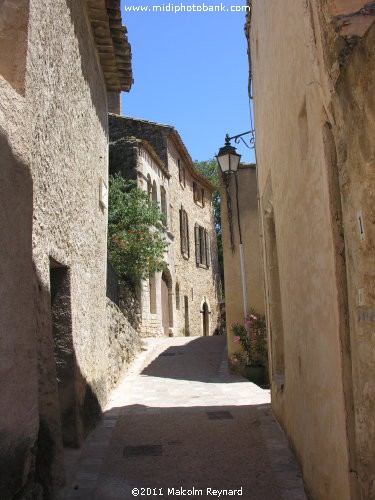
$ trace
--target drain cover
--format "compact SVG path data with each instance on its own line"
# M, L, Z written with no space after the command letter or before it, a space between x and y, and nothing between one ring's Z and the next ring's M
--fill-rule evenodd
M228 411L210 411L212 412L207 412L208 417L211 421L212 420L233 419L233 415Z
M162 445L141 445L139 446L125 446L123 452L123 457L131 457L152 456L162 456Z

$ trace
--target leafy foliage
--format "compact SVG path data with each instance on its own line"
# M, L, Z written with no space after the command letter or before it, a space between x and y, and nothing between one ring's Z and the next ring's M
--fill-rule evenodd
M213 202L215 222L217 237L218 252L219 270L221 278L221 282L224 283L223 260L222 234L221 225L220 196L220 190L219 188L220 184L218 172L218 168L217 163L215 159L211 159L207 161L194 161L196 167L202 175L204 175L216 188L213 194Z
M234 341L239 343L241 345L242 351L233 355L231 362L234 364L238 363L256 366L266 366L267 362L267 355L266 324L264 316L257 314L253 308L250 308L245 324L236 323L231 326L231 332L234 337Z
M109 182L108 238L108 249L109 259L119 276L130 284L134 286L142 279L146 279L155 272L164 270L167 266L163 259L168 245L164 236L164 216L161 212L157 203L150 201L147 193L136 187L136 181L125 181L120 174L110 175Z

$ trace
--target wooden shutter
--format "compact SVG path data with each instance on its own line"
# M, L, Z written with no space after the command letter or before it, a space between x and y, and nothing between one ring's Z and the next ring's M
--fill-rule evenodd
M196 263L199 264L200 264L200 238L199 231L199 227L196 223L195 228L195 241L196 259Z
M197 185L194 181L193 184L193 199L195 203L197 200Z
M208 269L210 266L210 244L209 235L207 231L208 230L205 230L205 234L206 250L206 265Z
M183 209L180 209L180 235L181 247L181 251L183 254L185 250L184 249L185 244L184 237L184 232L183 228L184 224L183 217Z
M183 212L185 213L186 222L185 220L186 239L187 253L188 257L190 257L190 245L189 232L188 217L187 212Z

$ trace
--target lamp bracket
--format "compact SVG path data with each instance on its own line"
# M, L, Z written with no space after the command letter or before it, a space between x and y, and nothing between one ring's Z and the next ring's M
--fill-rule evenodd
M226 145L230 145L230 141L234 139L235 143L238 144L242 141L248 149L254 149L255 145L255 138L254 134L255 130L251 130L231 137L230 138L229 134L226 134L225 139L225 143ZM248 134L251 134L251 138L249 140L250 146L247 144L243 138L243 136Z

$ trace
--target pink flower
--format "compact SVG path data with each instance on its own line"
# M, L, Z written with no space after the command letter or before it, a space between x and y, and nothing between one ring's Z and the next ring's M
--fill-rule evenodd
M246 319L245 323L246 325L250 325L251 323L252 322L248 319Z
M252 319L257 320L257 317L255 315L251 314L250 317Z
M233 356L231 359L232 364L237 364L238 363L238 359L237 358Z
M234 342L239 342L240 340L240 336L235 336L234 338Z

